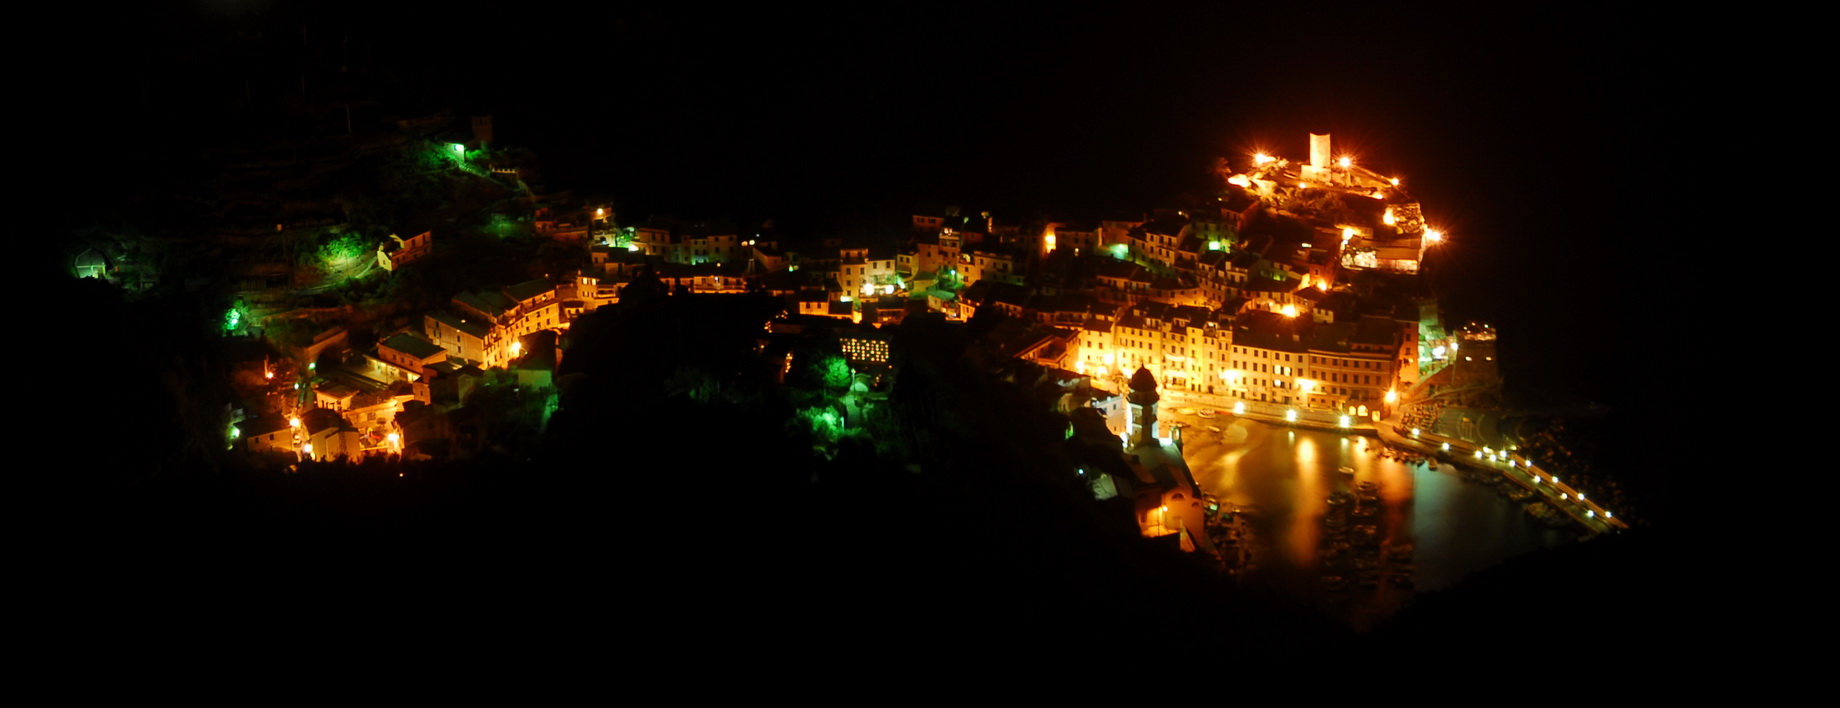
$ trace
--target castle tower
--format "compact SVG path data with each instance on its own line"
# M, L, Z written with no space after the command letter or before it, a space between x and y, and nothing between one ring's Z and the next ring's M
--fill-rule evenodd
M492 115L473 116L471 120L472 133L482 148L489 147L493 141L494 136Z
M1157 383L1151 373L1142 366L1130 377L1127 399L1130 412L1130 448L1158 445L1156 436L1157 405L1160 397L1157 391Z
M1327 170L1331 168L1333 157L1331 149L1331 137L1328 133L1321 135L1310 133L1310 166L1318 170Z

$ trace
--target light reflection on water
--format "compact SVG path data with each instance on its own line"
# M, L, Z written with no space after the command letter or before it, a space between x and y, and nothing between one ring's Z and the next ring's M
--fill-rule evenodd
M1328 491L1324 474L1319 467L1320 460L1313 437L1306 436L1293 440L1296 482L1294 486L1295 503L1287 543L1283 544L1292 563L1304 567L1314 558L1320 537L1321 525L1318 521L1325 511Z
M1186 434L1184 456L1203 491L1217 495L1227 508L1240 507L1253 536L1249 546L1258 569L1247 576L1247 582L1315 596L1356 616L1386 615L1410 599L1411 591L1383 583L1377 588L1352 587L1339 593L1326 592L1321 578L1327 571L1321 557L1329 495L1338 490L1353 491L1360 481L1376 481L1379 505L1375 516L1354 522L1376 526L1384 547L1414 545L1409 573L1416 590L1435 590L1513 556L1562 543L1567 535L1538 526L1515 504L1488 486L1462 481L1449 466L1437 468L1381 457L1379 440L1235 419L1218 434L1195 427ZM1354 469L1352 476L1337 470L1344 466Z

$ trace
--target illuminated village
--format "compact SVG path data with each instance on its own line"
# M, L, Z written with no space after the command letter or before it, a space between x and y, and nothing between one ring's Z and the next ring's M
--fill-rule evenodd
M1221 167L1219 194L1209 201L1095 219L1017 218L949 206L917 212L903 229L799 243L764 224L744 228L725 220L624 219L603 203L532 193L492 144L491 118L475 117L462 138L435 116L412 142L459 179L489 182L529 215L492 217L491 224L543 244L545 273L521 282L470 287L419 313L382 302L399 314L381 320L347 308L300 308L298 295L342 283L387 282L429 267L448 239L439 229L355 239L339 234L303 275L276 267L267 287L238 291L222 322L222 336L269 343L267 354L239 365L239 380L253 401L225 422L227 444L259 466L295 470L301 462L452 459L502 445L480 421L455 417L471 409L475 390L510 388L526 415L498 434L539 436L558 405L557 367L569 357L571 324L618 303L636 281L669 298L735 298L774 303L755 349L784 383L796 366L819 367L835 395L804 413L820 453L869 428L896 377L897 333L909 318L928 318L962 328L983 320L974 343L1007 378L1051 387L1069 437L1091 442L1071 470L1098 500L1125 498L1143 534L1207 556L1232 573L1250 562L1230 504L1196 481L1183 457L1184 441L1240 419L1361 436L1400 457L1454 459L1513 482L1522 501L1537 497L1544 517L1591 535L1625 527L1620 519L1523 452L1438 413L1451 392L1497 386L1491 326L1448 327L1418 274L1436 266L1442 235L1396 176L1383 175L1332 149L1331 135L1309 135L1309 158L1296 161L1261 152L1247 156L1245 172ZM89 248L74 259L76 274L135 288L133 261ZM793 349L829 341L816 364ZM1409 571L1390 577L1409 588Z
M1443 285L1467 275L1461 249L1495 239L1482 222L1414 191L1414 175L1438 171L1357 117L1212 137L1225 147L1147 169L1192 172L1180 193L1031 204L1053 180L1015 198L953 185L956 172L874 202L880 182L822 197L783 213L772 201L801 187L783 186L741 206L661 178L656 192L630 194L558 176L564 161L644 175L647 163L519 145L548 127L487 101L373 88L351 43L334 46L302 29L299 85L245 89L207 141L136 160L173 162L172 177L122 179L119 204L72 228L57 257L74 300L102 315L94 345L70 347L94 367L123 339L147 342L104 399L148 423L129 444L95 446L92 477L116 526L183 529L151 535L211 539L228 559L268 559L276 578L294 575L292 555L324 553L319 581L337 587L378 574L443 589L485 567L533 597L570 587L566 608L595 604L577 571L657 584L652 603L683 609L738 600L771 626L860 618L953 621L1027 615L1059 627L1066 609L1201 607L1265 638L1430 637L1417 607L1459 604L1444 592L1500 567L1541 576L1551 555L1616 545L1649 529L1653 501L1596 455L1605 408L1521 395L1505 373L1528 349ZM1123 178L1097 168L1079 177L1103 186ZM823 176L835 166L816 157L798 174ZM156 557L128 542L121 558Z

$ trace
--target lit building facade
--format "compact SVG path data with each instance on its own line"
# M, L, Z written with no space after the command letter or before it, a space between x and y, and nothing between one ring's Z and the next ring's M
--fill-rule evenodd
M1236 317L1227 368L1220 374L1229 395L1245 400L1373 418L1384 413L1397 399L1401 357L1411 349L1412 340L1400 325L1387 317L1369 316L1357 322L1323 324L1263 311L1248 311Z
M508 338L504 330L489 323L471 319L448 313L429 313L424 316L424 338L446 350L451 358L479 365L483 368L502 368L508 359Z
M840 352L852 367L881 366L888 364L890 354L888 333L878 330L860 330L839 332L839 344Z
M1213 313L1203 308L1147 302L1128 308L1114 322L1090 321L1079 332L1075 371L1104 379L1143 367L1159 379L1163 387L1201 393L1216 393L1218 384L1211 376L1224 367L1232 331L1221 326Z

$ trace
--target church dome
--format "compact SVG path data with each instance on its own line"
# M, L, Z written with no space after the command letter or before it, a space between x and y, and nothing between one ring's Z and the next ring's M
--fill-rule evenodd
M1132 376L1129 382L1129 387L1135 391L1154 391L1157 387L1157 383L1152 374L1144 367L1141 366Z

